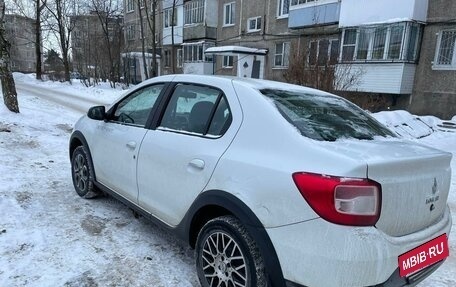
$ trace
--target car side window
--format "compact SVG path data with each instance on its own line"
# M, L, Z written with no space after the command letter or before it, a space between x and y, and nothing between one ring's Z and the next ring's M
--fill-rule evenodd
M192 133L200 135L215 136L221 136L227 129L231 120L231 113L226 98L220 90L210 87L200 86L188 84L179 84L175 88L164 114L161 123L159 127L162 129Z
M159 84L157 85L149 86L135 92L130 95L117 104L116 108L111 119L112 121L127 124L143 127L145 126L148 118L152 109L158 98L165 84Z

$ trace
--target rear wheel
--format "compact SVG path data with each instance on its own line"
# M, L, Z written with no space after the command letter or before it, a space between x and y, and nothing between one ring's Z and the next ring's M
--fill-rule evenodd
M72 159L71 163L72 167L72 174L73 184L76 191L78 195L84 198L90 198L97 197L98 193L95 188L93 183L94 175L92 168L91 160L89 154L87 150L84 146L78 146L74 151L72 155Z
M198 236L196 246L196 264L198 275L200 282L203 287L243 287L266 286L266 275L262 257L255 242L251 238L246 229L239 220L232 216L221 216L210 221L203 227Z

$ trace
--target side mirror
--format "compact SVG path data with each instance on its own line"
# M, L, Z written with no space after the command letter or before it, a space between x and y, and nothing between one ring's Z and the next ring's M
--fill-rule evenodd
M90 119L97 120L101 121L106 119L106 115L105 106L94 106L89 109L87 114Z

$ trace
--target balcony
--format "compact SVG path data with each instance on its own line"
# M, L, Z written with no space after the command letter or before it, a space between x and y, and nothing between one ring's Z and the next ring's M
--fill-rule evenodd
M217 28L218 15L217 11L218 7L217 5L217 1L209 0L193 0L184 3L184 42L189 41L203 39L216 39L217 35L216 26Z
M289 13L288 27L292 29L304 28L309 27L315 26L337 24L339 20L340 10L340 2L337 0L295 0L291 2Z
M202 24L200 25L184 26L184 42L195 40L206 39L216 39L217 33L216 28L214 27L203 26Z

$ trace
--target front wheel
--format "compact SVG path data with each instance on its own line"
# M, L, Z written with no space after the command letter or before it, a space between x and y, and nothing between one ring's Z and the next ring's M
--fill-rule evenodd
M93 183L94 176L91 163L89 154L87 150L84 146L78 146L74 151L72 155L72 159L71 163L72 169L72 178L74 187L78 195L84 198L92 198L97 196L98 194Z
M256 244L250 236L246 229L238 219L232 216L222 216L209 221L201 230L198 236L196 244L196 263L197 271L200 282L203 287L243 287L266 286L266 275L262 257Z

